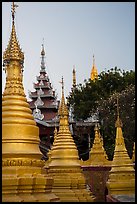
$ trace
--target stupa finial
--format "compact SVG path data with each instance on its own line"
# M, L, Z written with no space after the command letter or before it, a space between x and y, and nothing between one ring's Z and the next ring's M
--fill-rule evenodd
M91 80L94 80L98 78L98 73L97 69L95 65L95 58L93 53L93 64L90 77Z
M93 53L93 65L95 65L95 58Z
M64 96L64 84L63 75L62 77L62 82L61 80L62 90L62 96Z
M77 87L76 86L76 76L75 65L73 65L73 88Z
M121 127L121 129L123 125L119 115L120 115L119 112L119 105L118 94L117 97L117 105L116 103L117 109L117 119L115 123L115 127Z
M39 71L44 72L46 72L45 67L46 67L45 64L45 55L44 42L44 37L43 40L41 53L41 70Z
M11 9L12 15L12 21L14 25L15 13L15 8L19 7L18 6L16 3L15 5L13 1L12 4L12 11Z
M15 4L14 3L13 1L12 6L12 11L11 9L12 15L12 30L10 38L9 43L4 53L3 54L3 66L5 67L5 71L7 67L5 66L9 65L9 62L10 64L12 60L15 60L19 62L21 66L22 70L23 68L24 58L24 54L21 49L18 42L16 34L14 19L15 19L15 8L19 6Z
M68 116L69 114L67 106L65 103L64 90L64 84L63 75L62 77L62 81L60 82L62 86L62 96L60 105L59 109L58 114L60 117Z

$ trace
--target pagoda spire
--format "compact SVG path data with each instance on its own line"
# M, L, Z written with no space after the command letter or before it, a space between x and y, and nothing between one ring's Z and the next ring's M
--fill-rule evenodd
M10 37L9 43L4 53L3 54L3 60L4 66L6 66L7 67L11 61L16 60L21 66L22 68L24 61L24 54L21 49L18 42L16 34L15 25L14 18L15 20L15 8L16 8L19 6L15 4L14 3L13 1L12 6L12 31Z
M92 148L91 149L89 159L87 161L83 161L83 165L94 166L109 166L111 165L110 161L108 161L107 155L103 146L103 143L99 129L99 127L97 123L96 122L94 130L95 132L95 136Z
M94 81L94 80L98 78L98 73L97 69L95 65L95 59L93 54L93 65L91 71L90 79Z
M75 66L73 66L73 90L76 86L76 73Z
M44 43L44 38L43 41L41 53L41 70L39 71L43 72L47 71L45 69L45 56Z
M67 118L69 114L67 107L65 103L64 90L64 83L63 78L62 76L62 81L60 82L62 85L62 97L60 105L58 112L58 114L60 117L61 118L65 116ZM67 126L66 126L68 130L68 121L66 119L67 125Z
M135 172L132 161L129 156L126 149L124 141L124 139L122 131L122 122L119 116L119 112L118 97L117 98L117 119L115 125L116 129L116 133L115 146L114 154L113 158L111 171L109 173L109 178L107 182L108 193L111 194L119 195L119 194L123 195L126 194L131 195L135 194Z
M61 202L83 202L81 201L89 202L93 202L94 198L89 190L86 189L86 185L84 175L81 168L79 159L78 155L78 151L75 144L69 128L69 124L68 117L69 116L67 106L65 103L64 94L64 85L63 76L61 81L62 87L62 96L60 105L59 110L59 130L52 147L51 152L48 174L52 176L54 180L53 188L52 186L52 192L53 192L60 198Z
M15 19L15 8L18 6L12 3L12 29L10 38L8 46L3 55L3 59L4 65L6 72L6 84L2 99L2 202L32 202L49 201L59 199L51 192L52 182L51 178L47 178L41 174L42 167L44 166L44 162L41 159L42 156L39 149L39 130L33 117L32 112L25 96L22 80L22 71L24 60L24 55L19 46L16 35L14 19ZM48 189L50 193L46 193L46 189Z
M22 85L22 78L23 68L24 58L24 54L21 49L18 42L16 34L15 25L14 18L15 20L15 8L19 6L13 3L12 4L12 29L8 45L6 49L3 54L3 65L6 75L7 75L6 82L5 90L4 91L3 96L10 95L14 95L18 94L22 96L25 96L24 91L24 89Z

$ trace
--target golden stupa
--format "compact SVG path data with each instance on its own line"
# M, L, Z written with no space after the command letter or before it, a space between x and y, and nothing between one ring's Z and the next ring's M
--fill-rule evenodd
M65 103L64 95L64 91L63 78L62 79L62 97L58 113L60 118L59 125L59 130L52 147L51 150L50 160L48 172L53 178L54 180L52 191L54 193L60 198L61 202L94 202L94 197L91 192L87 188L86 190L86 185L84 175L81 168L78 155L78 152L75 144L73 138L69 129L69 125L68 118L69 115L67 107Z
M94 81L94 80L98 78L98 73L97 69L95 65L95 59L93 54L93 65L91 70L90 79Z
M89 158L88 160L82 162L81 160L81 164L84 166L110 166L112 162L108 161L108 158L106 152L103 146L103 138L101 136L99 128L99 124L97 123L96 122L94 130L95 132L95 136L92 148L91 147Z
M41 173L44 165L44 161L40 160L42 156L39 149L39 130L33 117L32 112L30 108L25 95L22 81L23 73L24 54L21 50L16 36L15 25L14 18L15 20L15 8L18 6L13 3L12 6L12 29L10 38L9 43L3 55L3 62L6 74L6 84L2 99L2 202L42 202L40 201L50 202L59 201L59 198L55 194L51 193L51 191L53 180L52 178L46 175Z
M124 139L122 131L122 122L119 116L118 97L117 100L117 119L115 124L116 130L116 136L115 145L114 156L113 158L111 171L109 173L109 178L107 182L108 194L111 195L134 195L135 193L135 172L132 161L129 156L125 146Z

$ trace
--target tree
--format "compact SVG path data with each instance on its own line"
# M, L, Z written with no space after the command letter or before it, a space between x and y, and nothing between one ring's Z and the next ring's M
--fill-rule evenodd
M122 132L123 130L123 134L125 141L125 143L129 156L132 157L133 142L135 141L135 85L130 84L132 85L129 86L124 90L120 93L116 92L110 96L107 100L99 101L98 103L98 107L100 115L100 119L102 124L101 127L102 134L104 139L104 145L110 159L112 159L115 145L115 139L116 133L115 122L117 117L116 104L116 99L118 95L119 101L120 117L122 121L123 125Z
M123 122L123 130L125 141L126 146L129 154L131 158L134 138L135 136L134 132L135 124L135 114L134 116L135 110L135 74L134 70L126 71L116 68L112 68L106 72L101 72L98 77L95 81L85 80L83 85L81 84L77 85L75 89L72 91L68 97L68 106L73 106L73 113L76 120L83 120L89 117L94 113L95 113L98 108L100 117L101 125L101 131L104 138L104 145L110 159L112 160L115 143L115 131L116 109L115 105L116 101L116 95L119 94L119 98L120 110L121 118Z

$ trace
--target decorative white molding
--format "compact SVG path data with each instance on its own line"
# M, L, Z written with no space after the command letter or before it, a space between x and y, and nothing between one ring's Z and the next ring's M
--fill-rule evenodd
M34 105L38 107L39 106L43 106L44 104L44 103L41 99L39 95L37 99L34 104Z
M33 115L35 119L43 120L44 119L44 115L42 113L41 115L41 110L37 108L37 107L36 105L36 109L33 110Z

